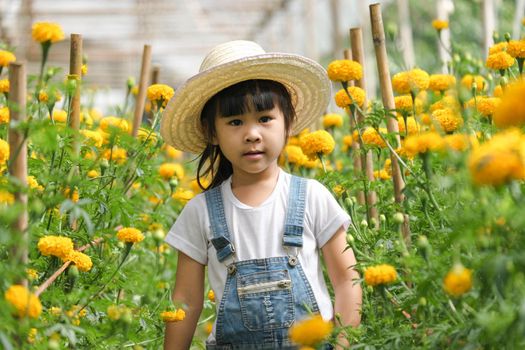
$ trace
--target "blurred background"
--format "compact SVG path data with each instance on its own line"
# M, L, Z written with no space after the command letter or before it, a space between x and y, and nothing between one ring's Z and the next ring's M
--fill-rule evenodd
M50 65L62 67L66 73L69 61L69 37L73 32L83 36L83 49L88 67L88 73L84 80L87 85L105 92L97 95L97 106L108 106L122 101L128 76L138 78L143 47L147 43L152 46L152 66L158 73L156 81L175 87L197 72L204 55L215 45L228 40L245 39L256 41L268 51L280 51L301 54L316 60L326 66L330 60L343 57L343 49L349 47L349 28L362 26L366 53L367 91L370 97L376 95L376 67L369 22L369 3L382 3L384 25L387 35L391 72L396 72L417 66L431 72L447 70L443 62L450 59L437 39L436 31L431 27L431 20L438 18L450 21L450 30L443 31L442 38L445 46L451 46L450 41L460 43L462 48L476 52L487 52L488 47L494 43L494 32L501 37L506 31L516 38L520 36L521 21L525 14L525 0L439 0L427 1L405 0L189 0L0 0L0 41L9 48L14 48L18 60L27 60L30 74L36 74L41 60L41 47L31 39L31 24L38 21L51 21L61 25L67 38L51 47L48 61ZM485 57L474 57L481 60Z

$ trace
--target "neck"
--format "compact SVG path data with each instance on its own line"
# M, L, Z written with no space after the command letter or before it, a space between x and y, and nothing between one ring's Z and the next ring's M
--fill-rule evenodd
M254 174L249 173L245 173L241 171L233 171L231 185L232 189L249 186L255 185L259 185L263 183L269 183L274 185L277 181L280 169L276 162L274 165L269 167L264 171L260 173Z

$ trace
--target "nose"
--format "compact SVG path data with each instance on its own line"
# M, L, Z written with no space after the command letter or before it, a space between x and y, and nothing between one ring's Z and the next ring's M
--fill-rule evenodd
M247 125L244 136L244 142L247 143L251 143L260 142L261 140L261 135L257 126L258 125Z

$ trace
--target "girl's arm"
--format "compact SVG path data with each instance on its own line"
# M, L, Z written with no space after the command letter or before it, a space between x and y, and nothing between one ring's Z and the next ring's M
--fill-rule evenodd
M356 260L352 249L350 248L345 251L346 245L346 232L342 226L327 243L322 247L322 251L329 277L334 289L335 297L335 301L334 312L340 315L343 326L351 326L356 327L360 324L361 316L362 292L361 285L354 280L359 279L359 274L355 269Z
M183 303L188 306L185 310L186 316L184 320L176 322L170 322L166 323L164 350L189 349L203 306L204 296L204 280L205 266L201 264L179 251L175 285L172 295L172 300Z

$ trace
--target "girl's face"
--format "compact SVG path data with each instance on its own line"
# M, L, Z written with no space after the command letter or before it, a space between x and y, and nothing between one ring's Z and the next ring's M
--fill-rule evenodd
M215 123L216 135L213 140L214 144L219 146L225 157L232 163L234 175L261 175L266 172L270 172L277 169L277 160L281 152L285 145L286 137L286 132L284 116L280 108L275 104L274 109L263 111L254 111L254 108L250 108L248 112L244 114L224 117L219 115L215 119Z

